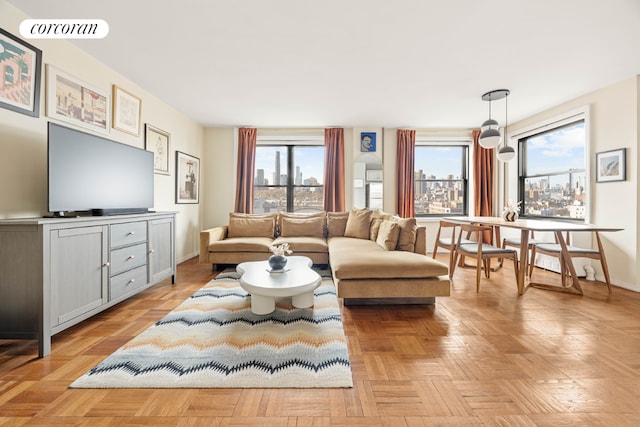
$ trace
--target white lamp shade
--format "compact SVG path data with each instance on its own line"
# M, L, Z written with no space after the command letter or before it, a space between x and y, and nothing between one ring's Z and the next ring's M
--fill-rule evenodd
M498 151L497 156L498 160L505 162L512 160L515 156L515 149L509 146L504 146L506 147L503 147Z
M488 129L480 134L479 143L483 148L490 149L497 147L501 141L501 136L500 132L496 129Z
M497 121L493 119L489 119L485 121L484 121L481 126L481 131L483 131L483 132L489 129L498 129L499 125Z

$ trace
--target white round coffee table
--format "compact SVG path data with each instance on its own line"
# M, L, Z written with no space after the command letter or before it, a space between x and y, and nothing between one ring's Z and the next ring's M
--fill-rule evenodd
M312 270L312 261L308 257L298 256L290 256L285 267L282 272L272 272L267 261L245 262L237 265L236 270L241 274L240 281L240 286L251 295L251 311L256 314L269 314L275 310L275 298L292 296L292 305L297 308L307 308L313 306L314 298L314 290L321 284L321 278L318 273Z

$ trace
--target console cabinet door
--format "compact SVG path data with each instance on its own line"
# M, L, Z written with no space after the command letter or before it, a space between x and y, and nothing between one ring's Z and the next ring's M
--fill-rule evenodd
M53 328L101 306L108 301L108 226L92 226L51 230L50 238L51 242L51 327Z
M174 226L175 222L173 218L163 218L149 221L149 273L150 283L156 283L174 274L175 268L174 243Z

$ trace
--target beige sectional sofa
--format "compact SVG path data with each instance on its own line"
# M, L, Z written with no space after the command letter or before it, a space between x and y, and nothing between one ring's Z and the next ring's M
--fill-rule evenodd
M432 303L436 296L450 296L450 284L447 265L426 256L426 229L422 226L417 226L415 218L403 219L384 212L365 209L354 209L349 212L322 212L311 214L297 214L287 213L254 215L231 213L228 225L205 230L200 233L200 262L213 264L214 268L220 264L236 264L247 261L266 260L270 255L270 246L287 242L294 255L310 257L314 264L326 264L330 266L339 297L343 298L345 305L369 303Z

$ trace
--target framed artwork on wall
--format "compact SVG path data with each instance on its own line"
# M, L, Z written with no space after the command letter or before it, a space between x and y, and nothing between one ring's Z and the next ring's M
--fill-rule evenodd
M360 152L376 152L376 132L361 132L360 139Z
M94 131L109 133L110 125L110 109L111 105L108 92L90 85L48 64L47 65L46 112L47 116L56 119Z
M199 166L200 160L196 157L187 154L182 152L176 151L176 204L195 204L199 203Z
M113 128L139 137L140 130L141 108L141 99L135 96L116 85L113 85L112 95L113 101L112 112L113 110L112 124Z
M618 149L601 152L596 153L596 182L603 182L626 181L626 148L622 148Z
M0 28L0 69L2 73L0 80L0 107L34 117L39 117L42 51L29 44Z
M154 153L154 173L161 174L170 175L169 165L170 161L170 134L155 127L148 124L145 124L145 149Z

